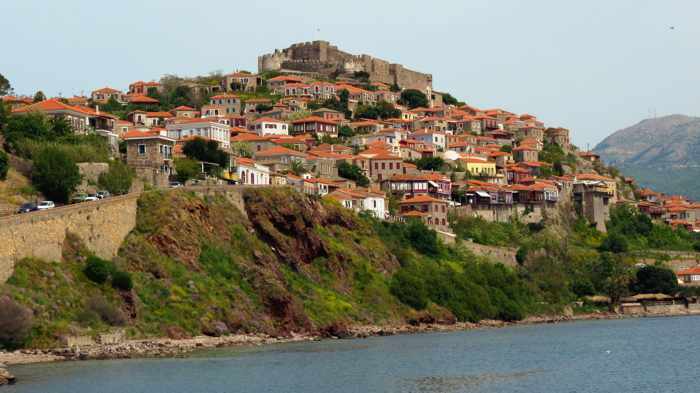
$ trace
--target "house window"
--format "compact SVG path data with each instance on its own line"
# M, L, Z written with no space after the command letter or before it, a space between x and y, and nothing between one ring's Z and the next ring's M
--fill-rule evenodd
M139 144L138 147L138 155L145 155L146 153L146 145L144 144Z

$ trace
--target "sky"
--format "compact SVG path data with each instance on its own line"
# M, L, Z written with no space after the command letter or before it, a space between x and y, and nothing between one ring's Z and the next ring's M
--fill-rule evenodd
M433 75L434 90L447 92L477 108L502 108L512 112L534 114L549 126L562 126L571 129L573 142L582 148L592 147L613 131L632 125L645 118L677 113L700 115L700 25L696 19L700 12L700 0L591 0L583 1L537 0L365 1L344 2L313 0L278 1L128 0L105 2L82 0L1 0L0 12L4 33L0 55L0 73L9 79L17 94L31 94L40 89L49 96L85 94L104 85L125 90L135 80L156 80L165 74L192 76L218 71L257 70L257 56L301 41L325 40L350 53L371 55Z

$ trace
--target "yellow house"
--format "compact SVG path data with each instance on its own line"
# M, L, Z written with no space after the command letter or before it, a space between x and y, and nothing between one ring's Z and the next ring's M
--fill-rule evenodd
M497 174L496 167L496 163L493 161L489 161L485 159L476 158L472 157L463 157L458 160L463 166L467 170L471 176L477 176L486 175L490 177L495 177Z

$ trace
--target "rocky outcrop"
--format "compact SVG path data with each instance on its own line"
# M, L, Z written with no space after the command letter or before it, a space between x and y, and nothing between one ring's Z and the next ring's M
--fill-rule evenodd
M4 364L0 363L0 385L12 384L15 383L16 379L13 375L9 372Z

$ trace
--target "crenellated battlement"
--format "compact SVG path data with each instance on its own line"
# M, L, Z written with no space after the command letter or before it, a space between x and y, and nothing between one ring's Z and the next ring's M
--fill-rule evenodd
M299 72L316 73L329 77L334 75L350 74L361 71L368 72L370 81L391 84L396 84L403 88L410 88L428 91L432 89L432 75L410 70L399 64L393 63L364 54L356 55L339 50L337 46L333 45L326 41L314 41L293 44L289 47L284 49L275 49L273 53L264 54L258 57L258 66L259 72L270 71L280 71L287 70Z

